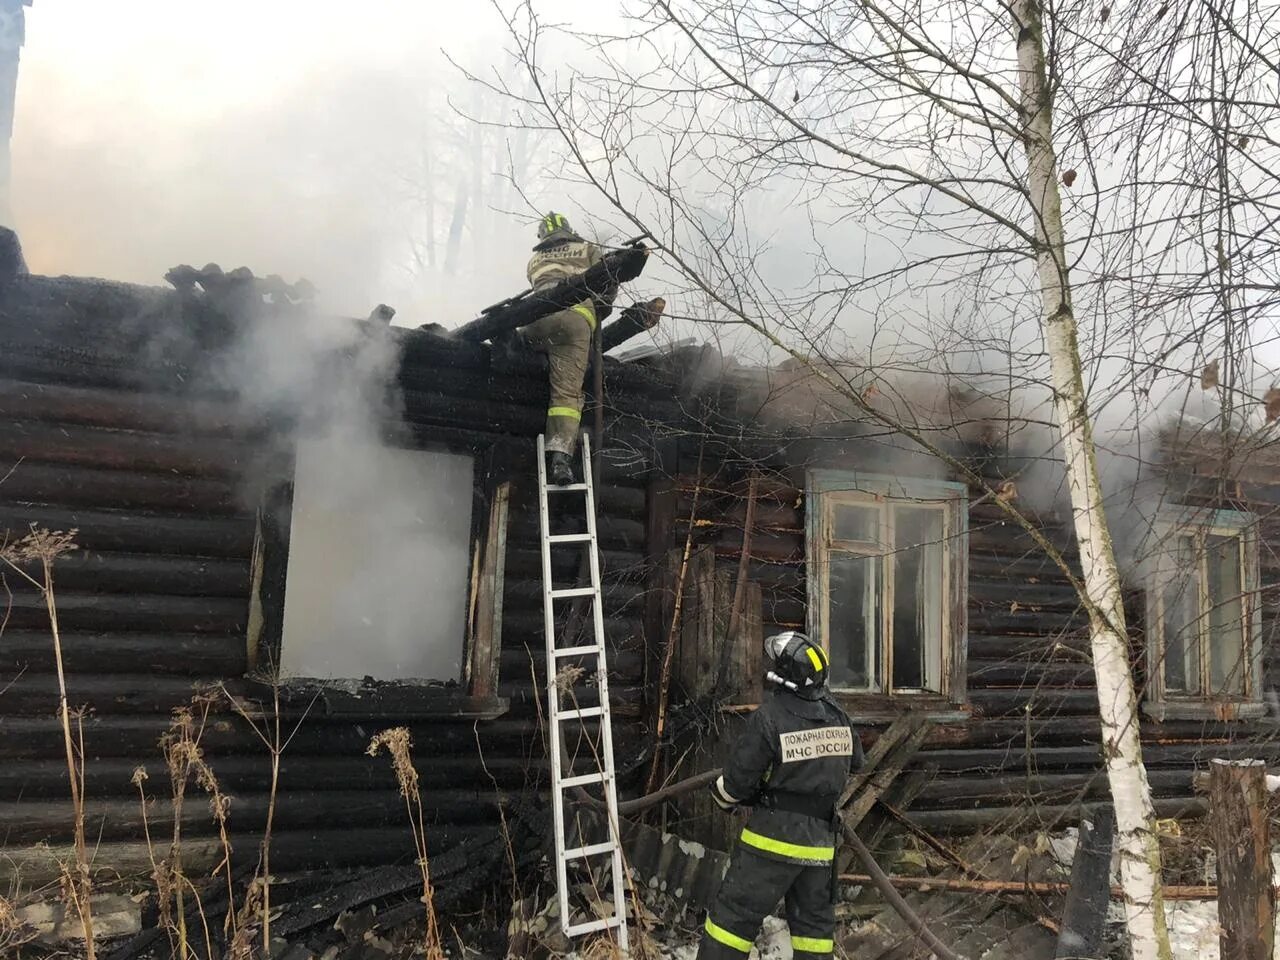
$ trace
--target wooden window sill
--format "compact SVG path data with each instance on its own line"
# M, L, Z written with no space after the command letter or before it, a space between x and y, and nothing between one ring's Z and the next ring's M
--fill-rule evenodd
M509 709L509 699L495 696L474 697L458 685L433 682L322 680L291 678L280 683L280 715L294 717L304 715L358 720L363 719L386 721L428 719L490 720L503 716ZM248 681L244 690L245 698L255 702L259 713L270 713L274 695L270 684Z
M855 722L873 722L890 721L908 712L916 713L936 723L954 723L968 721L972 716L972 708L966 703L954 701L944 696L927 694L915 695L910 694L888 695L832 691L833 697Z
M1179 701L1145 702L1142 707L1144 714L1157 721L1176 720L1208 720L1221 721L1252 720L1264 717L1269 713L1267 704L1257 701L1207 701Z

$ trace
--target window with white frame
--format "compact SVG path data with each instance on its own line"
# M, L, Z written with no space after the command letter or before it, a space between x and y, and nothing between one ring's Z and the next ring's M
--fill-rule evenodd
M1157 703L1256 702L1260 700L1259 654L1260 610L1257 602L1258 560L1256 520L1251 514L1222 510L1202 510L1162 515L1155 524L1156 542L1152 581L1148 584L1149 667L1149 699Z
M963 700L967 553L967 488L961 484L833 470L810 470L806 500L810 630L828 650L832 664L831 687L837 691L851 694L932 696Z

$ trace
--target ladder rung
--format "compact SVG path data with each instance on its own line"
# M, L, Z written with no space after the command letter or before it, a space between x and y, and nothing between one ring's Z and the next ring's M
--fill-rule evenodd
M595 596L597 590L593 587L583 587L579 588L551 589L550 594L551 597L556 599Z
M548 492L561 492L586 491L589 487L584 483L574 483L565 485L554 485L548 484L546 488Z
M557 714L558 719L585 719L602 716L604 711L601 706L592 707L562 711Z
M597 644L589 644L555 649L554 654L558 657L595 654L597 655L602 651L602 647Z
M590 533L577 533L571 534L552 535L547 538L548 543L552 544L589 542L594 536Z
M577 924L570 924L564 928L566 935L571 937L621 926L625 919L618 915Z
M565 850L564 855L565 859L576 859L599 855L613 852L615 848L615 844L611 842L600 843L573 848L569 848Z
M592 773L577 775L561 779L560 784L561 788L567 788L605 782L610 779L610 775L602 771L598 771Z

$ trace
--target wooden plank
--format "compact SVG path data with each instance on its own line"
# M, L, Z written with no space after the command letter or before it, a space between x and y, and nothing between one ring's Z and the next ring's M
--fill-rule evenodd
M856 828L871 809L874 804L890 787L909 761L915 756L928 734L929 726L920 716L908 715L891 726L890 730L900 722L905 721L906 736L896 740L893 746L882 751L873 768L870 763L864 765L864 771L853 779L861 781L854 792L840 807L842 819L848 829ZM873 754L880 745L878 740L872 750Z
M740 680L740 693L744 703L760 703L763 697L763 603L760 583L748 582L737 646L740 657L735 666Z
M937 775L937 766L930 765L924 769L911 771L897 779L884 797L878 800L870 817L864 820L865 844L874 852L884 840L893 826L901 824L903 811L909 808L925 787Z
M923 721L911 714L904 714L894 721L877 739L865 756L862 768L851 777L841 796L837 806L842 809L857 792L861 790L879 765L889 753L911 734L916 725Z
M497 691L502 638L503 603L508 518L511 490L510 481L497 484L490 509L477 595L476 627L474 632L469 665L471 695L475 697L490 697Z
M1211 833L1217 858L1219 893L1220 952L1223 960L1270 960L1273 952L1275 898L1273 886L1264 762L1255 760L1227 761L1215 759L1210 766Z
M741 551L728 624L726 632L730 637L735 637L743 606L750 554L751 540L757 506L757 476L753 470L749 482Z
M672 581L673 574L668 571L667 560L674 522L677 497L673 482L664 476L652 479L646 491L645 558L648 570L653 571L645 584L644 632L646 637L653 638L647 645L644 682L647 689L656 681L661 671L661 647L656 639L667 635L671 604L666 588Z
M698 576L696 581L697 625L697 634L694 663L696 671L693 686L694 695L698 700L709 696L714 688L719 655L723 640L723 633L717 629L716 586L717 575L714 552L703 548L699 551Z
M1092 818L1081 822L1076 850L1072 863L1071 884L1063 914L1062 929L1056 946L1055 957L1061 959L1096 956L1101 948L1110 896L1109 882L1114 828L1114 810L1105 808Z
M711 648L708 652L709 670L701 679L706 695L719 701L737 702L736 689L739 683L738 678L729 679L727 665L733 657L737 639L728 629L732 619L733 585L730 571L722 569L714 569L713 580L713 592L714 598L711 627Z

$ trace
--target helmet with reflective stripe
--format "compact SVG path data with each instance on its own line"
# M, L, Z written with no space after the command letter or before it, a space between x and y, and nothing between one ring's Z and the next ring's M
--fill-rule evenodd
M830 664L827 652L809 639L805 634L798 631L785 631L766 638L764 645L764 652L770 666L766 678L806 699L818 700L825 692L830 671Z
M544 240L557 233L572 234L573 231L564 215L552 212L545 215L539 223L538 232L538 240Z

